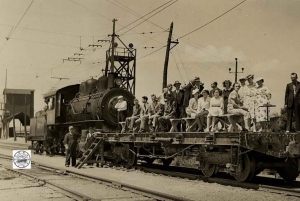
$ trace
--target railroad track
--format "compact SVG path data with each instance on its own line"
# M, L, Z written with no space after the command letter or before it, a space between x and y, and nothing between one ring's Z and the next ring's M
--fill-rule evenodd
M212 183L217 183L222 185L226 185L235 187L239 187L247 189L251 189L276 193L278 193L300 197L300 181L295 181L289 184L284 183L284 181L280 179L258 176L250 183L244 182L239 182L232 179L228 175L220 173L218 178L214 177L206 177L201 175L201 171L192 168L188 168L173 166L166 167L162 165L155 164L147 165L143 163L130 168L138 169L147 173L152 173L156 174L161 175L176 177L193 180L201 180L205 182ZM126 186L126 184L121 183L108 180L102 178L104 182L117 183L121 185ZM120 166L115 166L117 170L128 169L128 167ZM79 174L71 171L66 170L70 174ZM46 165L35 163L41 167L46 167ZM87 177L94 178L87 175L83 175ZM3 157L0 153L0 158ZM55 169L54 167L51 168ZM134 186L131 187L134 188Z
M58 183L54 182L53 174L57 174L64 175L64 177L69 176L74 177L78 179L85 180L94 183L93 188L98 188L100 187L95 185L105 185L125 192L129 192L135 197L131 197L127 200L163 200L188 201L188 199L151 190L128 184L120 182L99 177L92 176L80 173L73 171L63 169L59 169L55 167L43 164L32 162L32 171L27 170L23 171L18 170L14 170L7 165L2 167L15 174L22 175L30 178L46 186L56 189L60 191L67 196L77 200L98 200L94 197L90 196L81 192L79 192ZM11 156L0 154L0 159L12 160ZM42 170L46 171L51 174L51 179L45 179L45 172L40 172ZM67 181L70 183L78 183L78 181ZM115 194L117 190L113 190L113 194ZM43 177L36 176L41 174ZM123 196L122 200L125 198ZM116 200L116 198L113 199Z

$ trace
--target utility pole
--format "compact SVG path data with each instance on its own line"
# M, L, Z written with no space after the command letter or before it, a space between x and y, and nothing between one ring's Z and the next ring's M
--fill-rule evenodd
M112 47L111 62L110 73L113 73L114 71L114 59L115 43L115 35L116 37L115 32L115 23L117 20L118 19L113 19L113 27L112 42Z
M7 125L6 114L7 116L6 105L6 96L7 80L7 70L6 68L5 82L5 86L4 101L3 111L4 111L2 122L2 134L4 138L4 139L8 139L9 135L9 130L7 130L8 126Z
M243 73L244 69L245 68L241 68L242 71L240 72L238 72L238 58L235 58L236 64L235 68L235 72L232 72L230 67L229 69L229 73L235 73L235 84L237 81L237 74L239 73Z
M163 87L164 89L167 85L167 78L168 70L169 56L170 50L174 47L180 42L176 41L171 41L172 39L173 25L173 21L170 26L169 34L167 44L166 54L165 59L163 75ZM171 49L171 43L175 43L175 44Z

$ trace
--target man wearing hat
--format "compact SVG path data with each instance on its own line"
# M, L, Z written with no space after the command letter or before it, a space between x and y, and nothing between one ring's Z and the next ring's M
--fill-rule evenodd
M186 85L183 89L184 89L184 99L183 104L184 108L188 106L189 105L189 101L192 97L192 91L195 89L199 89L199 93L201 93L204 88L204 84L202 83L201 82L199 77L195 77L194 79L190 81L190 83Z
M117 109L118 113L118 121L120 122L124 122L126 118L127 112L127 102L125 101L123 96L118 96L117 100L118 99L117 105L116 103L115 108Z
M69 132L65 135L64 142L65 147L66 151L66 155L65 166L68 167L69 167L70 163L70 158L72 158L72 166L74 167L76 164L76 153L77 145L79 138L78 138L79 136L75 134L73 126L70 126L69 128Z
M180 89L180 87L181 83L178 81L174 81L176 82L172 85L176 88L175 89L172 93L175 103L176 109L176 118L181 118L182 116L183 111L184 111L182 106L183 106L184 95L184 91Z

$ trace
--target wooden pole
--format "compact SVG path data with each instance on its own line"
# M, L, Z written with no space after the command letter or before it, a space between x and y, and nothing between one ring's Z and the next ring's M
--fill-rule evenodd
M26 115L27 111L27 94L25 94L25 105L24 120L24 130L25 134L24 132L25 141L27 144L27 113Z
M13 121L13 129L14 141L17 141L16 136L15 127L15 123L14 110L14 97L12 97L12 107Z
M167 81L168 67L169 58L170 48L172 36L173 26L173 21L170 26L170 28L167 44L166 53L164 66L163 79L163 87L164 89L167 85Z

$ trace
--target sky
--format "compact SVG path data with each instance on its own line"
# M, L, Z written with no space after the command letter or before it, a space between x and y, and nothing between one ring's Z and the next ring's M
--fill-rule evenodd
M173 83L177 80L184 84L198 75L206 88L210 90L210 84L216 80L222 89L222 81L229 79L234 81L234 74L229 73L229 68L235 71L235 58L238 58L238 72L244 67L244 73L239 73L238 77L253 74L257 77L263 77L272 94L271 103L278 106L271 111L279 111L284 104L284 96L286 84L290 82L290 75L293 71L299 74L300 30L300 0L248 0L211 23L206 24L243 1L241 0L150 0L10 0L0 0L0 90L5 88L5 72L7 68L7 88L30 89L35 89L35 111L41 110L44 105L42 95L54 87L59 88L72 84L80 83L92 77L97 78L102 75L101 71L105 66L105 52L108 46L103 43L103 47L88 47L92 44L100 44L96 42L112 33L112 19L117 18L116 30L125 44L133 43L137 53L136 98L141 99L143 95L160 94L162 86L162 77L166 49L161 47L166 45L170 23L174 22L173 35L173 40L179 39L179 44L171 50L168 73L168 83ZM81 53L83 58L82 63L62 60L70 57L74 57L74 53ZM140 17L163 5L170 5L158 13L153 12L143 18ZM50 77L63 77L69 80L59 80ZM198 28L195 32L187 34Z

